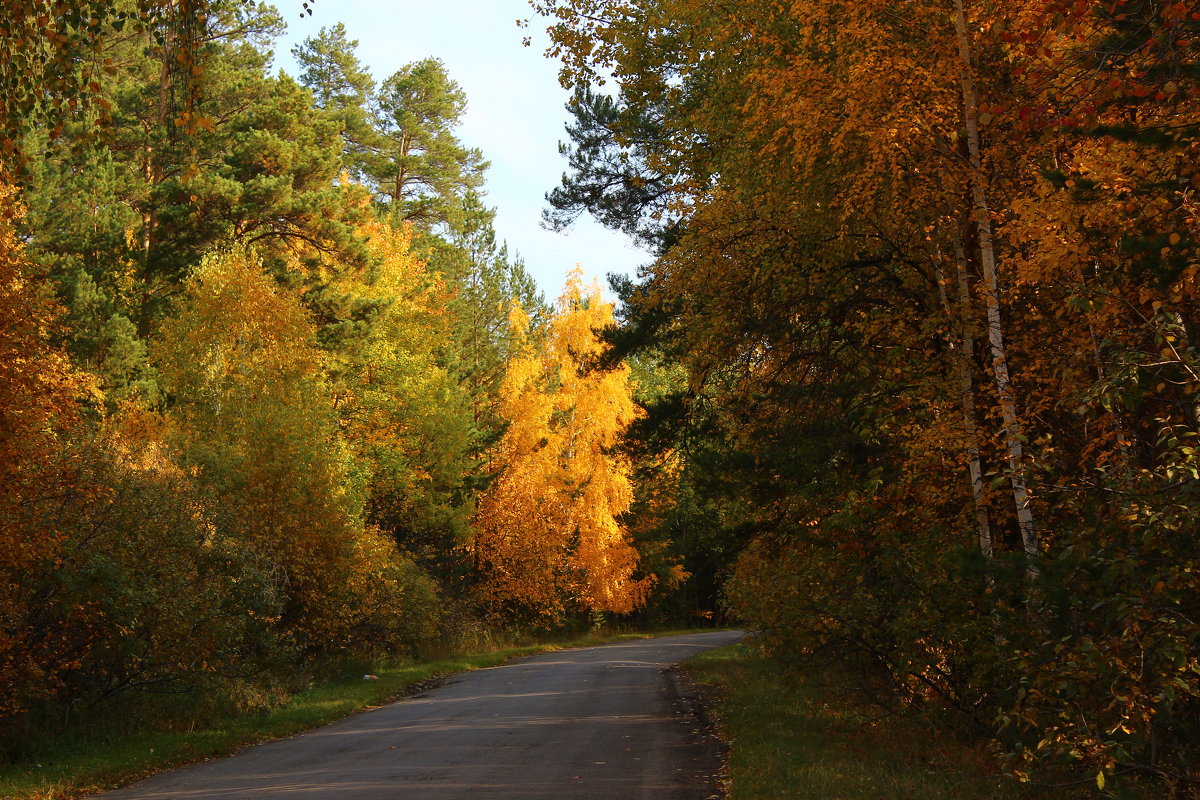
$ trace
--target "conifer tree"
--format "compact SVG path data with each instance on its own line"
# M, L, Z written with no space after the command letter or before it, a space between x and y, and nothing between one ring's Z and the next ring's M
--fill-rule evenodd
M383 199L393 222L407 221L427 230L453 231L460 226L462 202L470 191L481 188L487 164L478 149L465 147L453 133L466 109L466 95L449 76L440 60L429 58L407 65L383 81L375 97L381 138L378 147L370 159L367 171L376 192Z
M462 227L447 238L431 237L429 255L430 266L444 276L450 293L448 304L452 329L446 360L451 370L470 395L475 423L482 443L492 444L501 427L495 410L505 363L514 348L508 314L515 302L531 317L531 327L536 328L548 316L544 301L519 255L510 255L507 244L498 244L492 222L493 209L487 208L478 194L469 192L461 213Z
M469 538L469 521L474 511L471 456L475 446L468 393L442 361L442 355L451 344L452 326L445 283L412 251L412 229L375 221L362 228L372 260L369 267L342 266L326 290L323 310L331 321L322 330L335 406L343 436L365 480L365 519L448 585L457 580L457 548Z
M365 180L365 155L378 146L378 133L371 109L375 88L375 81L369 72L360 62L354 52L359 42L350 39L343 24L339 22L330 28L322 27L315 37L310 37L292 49L292 53L300 67L299 82L313 93L316 106L334 117L340 124L345 149L343 166L355 180Z

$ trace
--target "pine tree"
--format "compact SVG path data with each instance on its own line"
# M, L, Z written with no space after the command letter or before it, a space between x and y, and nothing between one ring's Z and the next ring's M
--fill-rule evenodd
M354 51L358 44L357 40L350 40L343 24L339 22L330 28L322 27L315 37L310 37L292 49L292 53L300 67L299 82L313 93L315 105L339 121L344 144L344 167L355 180L365 180L365 155L379 146L379 135L370 109L375 90L375 80L359 61Z
M502 427L496 412L505 363L513 348L509 316L513 303L519 304L531 318L534 329L548 316L545 302L519 256L510 256L507 245L497 243L492 221L494 213L475 192L469 192L463 204L461 228L446 239L428 237L430 267L445 277L450 294L448 309L452 323L451 341L445 359L457 379L470 395L476 425L483 444L491 444Z
M448 75L441 61L431 58L407 65L382 82L376 97L376 105L382 140L371 158L367 172L378 195L383 199L394 222L408 221L426 230L455 230L460 227L462 202L470 191L481 188L487 164L477 149L465 147L453 133L466 109L466 97L460 87Z

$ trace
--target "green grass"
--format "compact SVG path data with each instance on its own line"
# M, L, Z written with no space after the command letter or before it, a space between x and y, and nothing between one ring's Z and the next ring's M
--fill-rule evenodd
M1006 800L1018 798L1043 798L1047 800L1098 796L1094 784L1052 788L1024 785L1002 775L982 745L940 730L928 719L895 716L871 722L871 709L854 707L843 698L832 701L819 687L788 684L777 665L743 644L703 653L684 664L699 684L712 687L717 719L730 748L728 768L732 800L784 800L788 798L831 800ZM1162 796L1154 794L1138 794L1136 785L1105 796L1130 798Z
M418 663L379 667L373 671L379 680L363 680L360 674L318 684L270 712L229 718L188 731L145 731L115 732L110 724L100 731L79 730L58 737L37 752L35 761L0 767L0 797L15 800L61 800L126 784L139 777L173 767L226 755L250 744L292 735L329 723L356 712L387 703L423 681L458 672L498 665L519 656L624 639L645 638L650 633L583 637L572 641L511 648L485 653Z

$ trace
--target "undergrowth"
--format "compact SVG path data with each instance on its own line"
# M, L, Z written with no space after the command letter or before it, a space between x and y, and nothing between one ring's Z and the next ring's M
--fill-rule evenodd
M778 664L745 644L703 652L685 664L698 683L710 687L719 724L730 746L727 769L731 800L783 800L793 798L832 800L880 800L884 798L919 798L923 800L1062 800L1091 797L1126 799L1159 797L1131 780L1108 783L1102 793L1091 781L1054 786L1022 784L1002 773L982 742L956 730L952 722L936 715L879 717L877 710L828 693L814 680L786 676Z

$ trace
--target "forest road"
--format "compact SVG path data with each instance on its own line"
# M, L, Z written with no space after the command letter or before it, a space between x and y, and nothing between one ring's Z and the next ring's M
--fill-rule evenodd
M499 666L455 675L440 687L298 736L249 748L233 756L163 773L100 797L112 800L227 800L231 798L298 798L360 800L433 800L517 798L524 800L701 800L718 796L719 747L694 714L694 700L667 667L703 650L739 641L740 631L717 631L625 642L543 654Z

